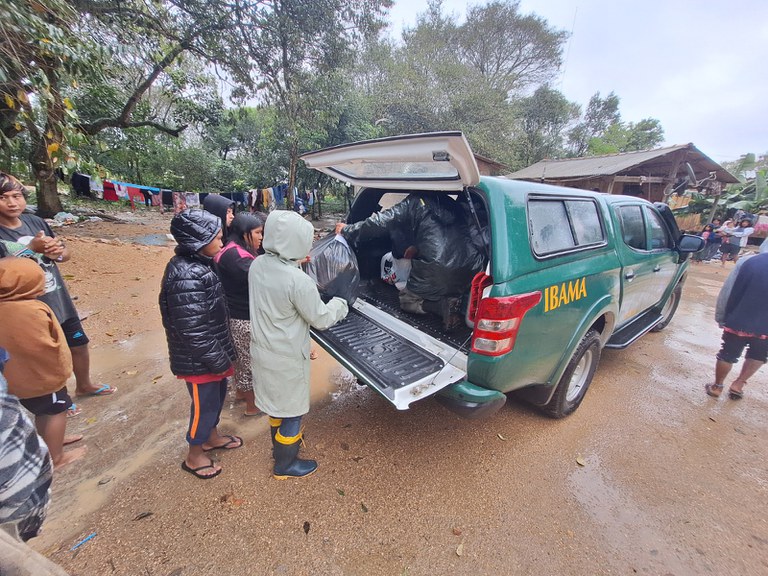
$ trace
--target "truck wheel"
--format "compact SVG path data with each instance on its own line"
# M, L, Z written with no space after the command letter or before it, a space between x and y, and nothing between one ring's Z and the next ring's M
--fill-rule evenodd
M583 399L590 384L599 362L601 352L599 332L590 329L581 340L558 384L555 392L548 404L542 407L543 412L553 418L562 418L574 412L578 407Z
M682 292L682 288L681 284L678 284L668 298L661 310L662 320L651 329L651 332L658 332L664 329L671 321L679 305Z

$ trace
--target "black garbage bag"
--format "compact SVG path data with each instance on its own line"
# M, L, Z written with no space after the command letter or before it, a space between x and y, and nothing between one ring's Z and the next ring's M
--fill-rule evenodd
M459 296L468 293L472 278L484 267L484 241L461 204L453 199L435 194L412 193L405 199L392 207L373 214L365 220L345 227L344 234L353 244L375 236L383 230L388 232L394 247L396 233L407 232L409 241L414 244L418 252L412 263L411 272L406 285L407 289L425 300L439 300L445 297Z
M342 236L333 233L315 242L309 254L310 260L304 266L305 272L314 279L321 293L331 297L339 297L345 299L350 306L356 300L360 279L360 275L356 255Z

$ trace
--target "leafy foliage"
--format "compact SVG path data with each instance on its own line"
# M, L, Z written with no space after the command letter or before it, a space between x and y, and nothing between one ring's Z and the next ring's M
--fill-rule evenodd
M0 125L3 153L0 165L17 171L24 156L41 188L41 208L49 214L60 209L53 170L80 170L135 182L196 191L233 191L285 181L308 187L331 187L328 177L302 168L297 157L306 150L394 134L441 130L463 130L475 151L517 169L546 157L617 152L653 147L664 137L658 119L622 122L618 96L595 94L584 110L548 84L558 73L567 34L534 14L522 13L518 0L495 0L468 8L463 22L445 11L441 0L432 0L417 22L396 40L380 35L391 0L120 0L24 0L0 3L0 32L11 41L0 44Z

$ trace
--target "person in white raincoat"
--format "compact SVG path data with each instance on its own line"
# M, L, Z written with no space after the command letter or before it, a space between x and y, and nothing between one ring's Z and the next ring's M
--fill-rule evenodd
M314 227L293 211L276 210L266 219L262 246L266 253L253 261L248 275L251 329L251 342L250 346L254 391L258 408L270 416L275 464L274 477L280 479L305 476L315 471L318 464L313 460L303 460L297 458L301 439L301 419L310 409L310 326L319 329L327 329L345 317L349 311L346 301L340 298L334 298L326 304L322 301L315 283L299 266L299 262L306 258L312 246Z

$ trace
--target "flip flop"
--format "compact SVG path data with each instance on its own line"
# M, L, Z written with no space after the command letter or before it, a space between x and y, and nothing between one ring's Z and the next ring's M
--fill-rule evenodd
M110 386L109 384L102 384L97 390L81 395L86 396L105 396L110 395L117 391L117 387Z
M82 412L82 409L78 407L75 403L72 403L67 409L66 414L68 418L74 417L78 415Z
M264 413L260 411L252 413L244 412L243 411L243 415L247 417L252 417L259 416L263 414Z
M729 392L728 392L730 400L739 400L743 399L744 395L744 391L736 391L731 388L729 388Z
M724 386L723 384L705 384L705 390L708 395L715 398L719 398L723 390Z
M79 435L66 436L63 440L63 446L67 446L78 442L82 440L83 439L83 435Z
M207 468L215 469L213 460L209 460L210 464L195 468L189 467L186 463L186 461L182 461L181 466L182 469L200 479L205 480L213 478L219 475L222 471L221 467L213 473L208 475L198 473L202 470L209 469Z
M224 438L230 438L228 442L222 445L209 448L203 449L204 452L208 452L221 449L225 450L229 450L236 449L242 447L243 442L242 438L232 435L223 435Z

